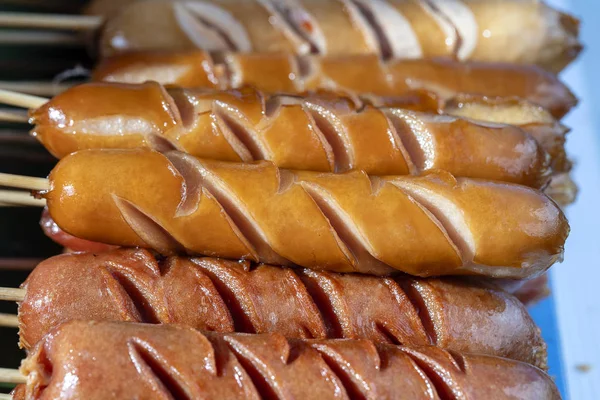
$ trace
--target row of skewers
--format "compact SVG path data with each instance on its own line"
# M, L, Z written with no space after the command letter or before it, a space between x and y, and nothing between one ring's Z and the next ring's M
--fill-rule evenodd
M555 399L561 396L546 372L546 345L522 303L511 293L561 259L569 227L561 208L572 202L577 190L569 178L571 164L564 150L566 129L559 121L577 102L555 75L579 52L576 20L537 1L319 1L214 1L92 2L86 17L4 15L1 24L52 29L101 30L96 36L100 61L89 82L67 89L51 99L3 90L0 101L29 111L32 135L60 160L47 179L0 174L0 185L32 191L0 191L0 203L45 206L43 225L49 237L75 252L54 257L38 265L21 288L0 288L0 299L19 302L18 320L7 316L5 324L19 325L20 344L29 353L19 372L1 370L0 380L18 382L12 398L342 398Z

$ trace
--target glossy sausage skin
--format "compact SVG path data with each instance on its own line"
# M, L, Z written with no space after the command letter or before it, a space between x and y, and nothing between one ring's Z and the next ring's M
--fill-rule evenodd
M51 330L69 320L124 321L180 324L207 331L259 333L277 332L289 338L361 338L380 342L413 346L432 345L455 351L486 354L515 359L544 368L546 360L545 345L537 328L520 302L506 293L491 286L453 279L385 278L286 268L208 258L173 257L158 261L146 250L124 249L100 254L86 253L60 255L44 261L30 275L22 287L27 290L26 297L19 307L21 345L28 350Z
M381 275L401 271L420 276L475 274L499 277L521 278L538 274L560 259L569 229L567 221L557 205L539 191L518 185L454 177L440 172L413 177L401 176L374 177L358 171L336 174L283 170L266 161L250 164L228 163L198 159L179 152L162 153L139 150L83 150L62 159L50 175L50 190L44 194L51 216L64 231L82 239L117 245L149 247L164 254L190 253L341 272L357 272Z
M525 131L511 125L477 122L460 117L414 112L396 108L376 108L369 106L359 109L350 101L342 98L322 96L303 98L287 96L268 96L249 88L222 92L175 89L166 90L157 83L134 85L98 83L77 86L59 95L31 114L31 122L36 125L32 133L59 159L76 150L86 149L150 147L159 150L178 149L197 157L238 162L270 159L280 168L328 172L345 172L356 169L375 175L394 175L419 174L428 170L445 170L456 176L512 182L539 188L546 184L550 174L549 157L535 139Z
M539 105L550 111L556 117L563 117L578 101L565 85L554 75L532 66L518 66L510 64L478 63L474 62L466 63L441 59L398 60L383 62L375 56L320 57L316 56L301 57L288 54L227 54L215 60L206 52L164 53L132 53L107 59L100 63L93 75L93 80L129 83L142 83L149 80L186 87L203 87L219 89L239 88L249 85L266 92L295 94L316 90L329 90L367 97L397 98L417 90L430 91L442 99L449 99L461 94L468 94L492 97L518 97Z
M459 95L445 102L441 111L446 114L483 121L517 126L533 136L539 144L551 157L551 166L554 173L568 172L573 166L567 156L565 148L566 136L569 130L552 116L548 111L541 107L524 100L512 97L508 98L492 98L483 96L465 95Z
M470 60L539 65L557 73L576 57L582 47L578 40L579 22L571 16L560 12L538 0L462 0L450 2L446 0L303 0L299 1L259 0L151 1L129 0L111 4L111 0L99 0L89 6L89 13L107 16L107 21L100 35L100 50L103 55L144 50L194 50L248 52L293 52L297 54L339 55L360 54L374 54L385 59L408 59L445 56L463 61Z
M552 379L542 371L528 364L496 357L446 352L436 347L413 347L379 344L364 340L315 340L287 339L276 333L258 335L205 333L184 326L74 321L63 325L42 340L23 363L21 369L28 379L26 387L17 391L17 397L24 395L26 399L54 399L77 398L93 400L110 398L127 399L204 399L220 398L233 399L345 399L354 398L377 399L537 399L552 400L560 398Z

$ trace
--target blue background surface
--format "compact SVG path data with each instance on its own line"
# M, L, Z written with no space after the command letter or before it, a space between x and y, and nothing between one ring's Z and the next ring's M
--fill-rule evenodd
M550 372L556 379L565 399L580 400L593 400L600 399L600 181L600 67L600 0L547 0L547 2L582 19L581 40L585 47L584 53L560 76L581 100L581 104L562 121L572 129L567 141L568 154L575 160L574 178L580 189L577 202L566 210L571 226L571 234L567 242L564 263L552 267L551 274L553 297L533 309L532 313L549 343Z

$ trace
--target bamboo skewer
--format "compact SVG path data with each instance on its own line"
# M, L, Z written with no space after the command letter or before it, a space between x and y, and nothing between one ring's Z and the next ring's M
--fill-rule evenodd
M26 383L26 377L21 374L18 370L12 369L0 368L0 382L5 383L13 383L17 384Z
M26 176L8 174L4 173L0 173L0 186L4 186L8 187L25 189L39 191L43 191L49 189L49 181L45 178L30 177Z
M5 204L11 206L21 206L44 207L46 204L45 199L37 199L32 197L30 193L23 191L0 190L0 204Z
M25 297L26 291L25 289L15 288L10 288L0 287L0 301L11 301L18 302L22 301Z
M79 83L80 82L64 82L40 81L0 81L0 90L11 91L39 96L54 96ZM81 74L76 76L82 76Z
M41 145L39 141L34 137L26 132L21 131L16 129L0 129L0 146L9 144L12 145Z
M70 30L87 31L96 29L103 23L103 18L99 16L71 15L53 14L51 15L19 12L0 12L0 27L19 28L50 29L48 30Z
M26 112L24 114L23 110L12 110L0 109L0 121L7 122L24 123L28 123L29 118Z
M16 315L0 313L0 327L17 328L19 327L19 323L18 316Z
M52 46L81 47L85 45L85 38L79 36L73 33L55 32L12 30L2 30L0 33L0 45L48 45Z
M0 301L10 301L19 302L23 301L25 297L26 291L25 289L13 288L6 288L0 287ZM17 328L19 327L19 320L17 315L10 314L0 313L0 327Z
M10 105L27 109L35 109L40 107L48 101L48 99L43 97L35 96L2 89L0 89L0 103Z
M43 261L43 258L16 258L0 258L0 270L21 270L26 271L34 269L37 265ZM2 294L0 294L0 300L7 300L2 298ZM14 206L13 204L8 206ZM18 288L13 290L19 290Z

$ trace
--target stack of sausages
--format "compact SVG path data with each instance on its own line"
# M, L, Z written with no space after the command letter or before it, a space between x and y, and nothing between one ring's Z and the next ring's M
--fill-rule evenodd
M250 0L162 1L93 1L88 12L107 17L96 43L102 57L91 82L68 90L31 112L32 132L60 162L49 176L49 189L35 193L48 203L42 222L49 236L74 251L42 262L21 287L27 291L19 307L20 343L29 353L21 368L28 381L13 392L15 399L185 398L560 399L560 395L546 371L546 346L523 304L507 290L540 275L561 258L569 227L561 208L573 200L576 190L568 176L571 165L564 148L566 129L559 121L577 101L555 75L578 54L577 20L536 0Z

